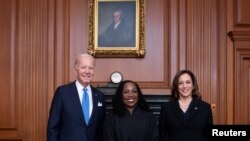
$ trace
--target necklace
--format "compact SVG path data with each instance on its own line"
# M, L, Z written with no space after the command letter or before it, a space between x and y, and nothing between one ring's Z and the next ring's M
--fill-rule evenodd
M187 103L183 104L179 99L178 103L179 101L179 106L184 113L186 112L191 102L189 102L186 104Z
M180 103L180 107L189 107L189 103L188 105L181 105Z
M189 105L179 105L179 106L184 113L188 110Z

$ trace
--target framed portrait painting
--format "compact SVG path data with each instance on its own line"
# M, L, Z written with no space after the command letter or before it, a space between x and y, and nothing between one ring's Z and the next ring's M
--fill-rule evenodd
M144 9L145 5L144 0L89 0L89 42L88 53L96 57L144 57L146 53L145 46L145 31L144 27L145 21L145 13Z

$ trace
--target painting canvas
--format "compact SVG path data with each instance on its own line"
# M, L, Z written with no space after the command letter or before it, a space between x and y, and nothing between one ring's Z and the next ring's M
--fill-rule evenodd
M135 47L135 16L136 2L132 2L128 1L130 2L99 2L98 7L99 7L98 14L98 41L97 45L100 47Z
M121 1L113 0L90 0L89 9L89 14L90 12L89 19L89 47L88 52L96 57L144 57L145 53L144 38L144 0L119 0Z

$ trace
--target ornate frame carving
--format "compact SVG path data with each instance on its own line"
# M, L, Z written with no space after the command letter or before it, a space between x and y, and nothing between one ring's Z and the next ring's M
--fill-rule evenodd
M89 28L88 53L96 57L144 57L146 53L145 46L145 5L144 0L118 0L120 1L114 0L89 0ZM136 18L132 18L132 22L134 19L133 25L134 29L133 36L133 44L130 45L132 46L126 46L126 44L125 44L121 46L115 46L117 45L112 46L100 45L101 43L102 42L98 39L102 37L99 35L105 31L103 29L101 33L101 28L108 24L104 24L101 22L101 18L105 18L105 22L108 16L101 16L101 15L109 13L114 12L115 8L113 8L113 12L111 7L117 7L118 4L121 8L122 6L125 14L127 9L127 13L132 11L134 11L130 8L133 7L135 12L133 16ZM110 6L111 8L107 8L107 6ZM104 12L100 10L102 10L107 10Z

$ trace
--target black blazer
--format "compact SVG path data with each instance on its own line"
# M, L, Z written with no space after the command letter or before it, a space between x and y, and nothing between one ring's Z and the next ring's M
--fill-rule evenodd
M102 129L105 113L106 113L105 108L105 99L104 94L99 91L91 86L93 102L93 109L88 126L85 122L84 117L82 110L81 103L78 94L75 82L58 87L53 98L50 110L50 115L48 120L47 135L47 141L102 141Z
M188 114L184 117L184 114L180 108L179 105L178 101L171 101L162 106L162 107L159 120L160 134L160 141L181 141L185 140L196 141L206 141L208 138L209 130L212 124L213 124L212 113L211 109L210 104L207 103L203 101L195 99L193 99L190 106L188 110Z

